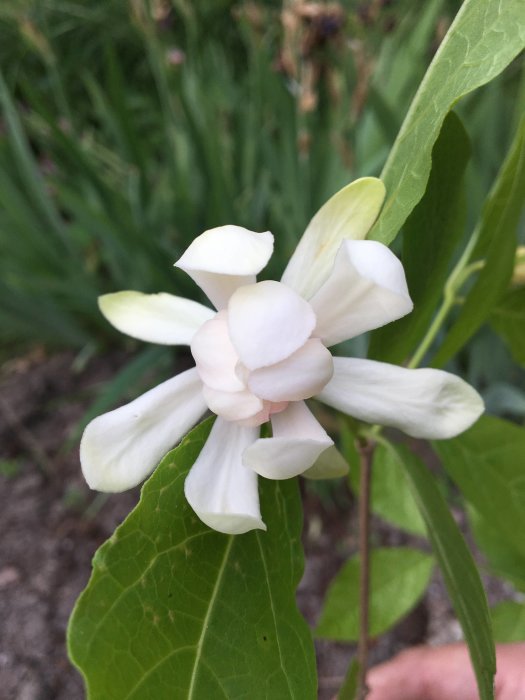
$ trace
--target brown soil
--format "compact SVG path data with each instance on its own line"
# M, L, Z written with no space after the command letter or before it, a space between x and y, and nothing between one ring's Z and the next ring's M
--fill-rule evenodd
M81 679L66 657L65 630L75 600L89 578L92 554L138 501L138 491L102 498L89 491L80 474L77 441L64 448L99 387L130 359L120 351L93 360L81 371L75 370L74 356L67 353L46 357L41 351L3 366L0 376L0 610L0 699L5 700L80 700L85 697ZM326 505L311 488L304 494L307 529L305 533L306 571L298 592L298 604L310 623L315 624L327 586L347 555L356 549L353 509L349 494ZM385 659L406 646L422 642L438 632L444 642L458 633L438 576L423 602L401 623L372 647L372 662ZM330 699L341 684L349 659L355 649L353 645L317 642L321 700ZM404 544L407 538L378 521L374 521L375 539L382 544Z

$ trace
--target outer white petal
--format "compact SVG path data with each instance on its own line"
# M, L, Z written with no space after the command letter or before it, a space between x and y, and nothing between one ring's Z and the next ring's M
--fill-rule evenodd
M312 467L302 474L303 477L315 480L339 478L346 475L349 470L349 465L343 456L334 445L323 451Z
M232 423L228 423L219 417L215 422L208 439L185 481L185 494L188 501L201 520L211 528L227 534L241 534L253 529L266 529L260 514L257 480L257 475L242 464L242 453L257 437L259 429L242 427Z
M262 398L274 402L303 400L319 393L332 377L333 373L333 360L331 354L317 337L307 341L301 348L284 360L268 367L263 367L252 372L248 379L248 385L252 392Z
M385 196L384 184L377 178L366 177L357 180L344 187L327 201L315 215L309 224L289 262L281 281L293 288L305 298L309 299L328 277L333 265L336 254L343 239L363 240L378 216Z
M191 351L196 363L197 370L202 381L210 388L223 391L240 391L246 388L245 384L238 376L236 372L238 357L230 338L225 311L220 311L215 317L203 324L194 336L191 345Z
M244 451L243 463L262 476L273 479L286 479L297 475L312 467L322 452L334 443L309 410L303 401L290 404L286 410L272 416L271 420L273 432L273 438L260 438Z
M207 404L211 411L221 416L227 421L244 421L255 416L265 408L262 400L254 395L248 390L232 392L216 390L204 385L202 391Z
M145 479L153 470L160 460L200 418L207 409L201 391L201 382L195 369L190 369L159 385L128 404L94 419L85 429L80 446L80 458L84 477L91 488L105 492L119 492L133 487Z
M317 316L315 335L321 338L326 345L330 346L396 320L409 313L414 308L408 292L405 275L401 262L385 245L375 241L343 241L337 254L334 267L329 277L309 301Z
M253 285L239 288L231 297L228 307L228 321L231 339L242 363L250 370L275 364L288 357L302 346L310 336L316 324L316 317L309 304L295 292L279 282L273 281L264 281Z
M464 431L476 421L484 410L484 404L478 393L467 383L455 375L437 369L410 369L369 360L346 358L334 358L334 377L316 398L352 416L364 421L397 428L414 437L436 439L445 439L453 437Z
M269 232L256 233L238 226L228 225L208 230L194 240L175 265L187 272L192 279L198 284L218 309L224 308L233 292L242 285L255 283L255 275L265 267L273 251L273 235Z
M101 296L98 300L100 311L112 325L120 331L132 337L149 342L169 345L188 344L199 327L214 315L214 311L196 302L166 293L146 294L134 291L122 291Z

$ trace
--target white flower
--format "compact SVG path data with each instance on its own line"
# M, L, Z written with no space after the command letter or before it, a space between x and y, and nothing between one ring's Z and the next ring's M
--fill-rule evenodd
M461 379L441 370L404 368L369 360L335 357L326 348L400 318L412 310L402 265L385 245L364 239L383 203L384 187L378 179L364 178L351 184L332 197L313 218L280 280L256 282L256 276L268 262L273 249L272 233L255 233L233 225L210 230L195 239L177 263L202 288L218 311L166 293L148 295L130 291L104 295L99 301L102 313L119 331L148 342L189 345L197 366L167 381L127 405L94 419L86 428L80 448L83 473L91 488L109 492L130 489L148 476L165 453L210 409L218 415L209 437L186 480L184 493L202 521L221 532L237 534L256 528L265 529L259 507L257 475L280 480L304 473L315 477L339 475L344 470L331 439L304 402L312 397L364 421L395 427L414 437L449 438L468 428L484 409L479 394ZM260 438L260 425L270 420L273 437Z

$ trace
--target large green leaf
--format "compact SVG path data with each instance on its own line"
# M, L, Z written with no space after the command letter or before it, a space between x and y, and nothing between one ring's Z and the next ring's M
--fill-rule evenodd
M425 525L413 496L409 481L403 468L394 452L383 445L378 445L374 451L371 479L371 487L370 500L372 512L398 527L416 535L425 536L426 531ZM360 463L356 459L349 473L350 482L354 491L359 495L360 477Z
M484 590L473 558L445 502L433 477L425 465L403 445L389 448L396 452L410 480L416 500L426 524L429 537L442 572L448 592L464 633L469 649L478 685L480 700L494 700L493 681L496 668L494 643L492 636L490 616Z
M410 294L414 304L414 310L408 316L375 331L372 335L369 352L370 358L393 363L402 363L415 348L427 329L440 298L454 252L464 231L466 212L463 182L463 177L470 154L469 139L460 120L452 111L445 120L438 139L432 152L432 168L427 189L424 196L409 217L404 228L403 237L403 262Z
M269 531L256 531L237 536L227 536L209 529L196 517L184 498L183 487L186 474L206 440L212 422L208 421L195 429L176 450L169 453L143 488L140 503L95 555L91 580L77 603L69 627L70 656L85 676L90 700L158 700L218 698L244 698L313 699L316 695L315 660L311 635L296 606L295 590L302 573L301 508L295 480L276 482L261 479L261 507Z
M434 565L434 558L418 550L407 548L381 548L371 551L371 558L369 632L372 637L378 636L391 627L414 607L427 588ZM357 641L359 634L359 557L354 557L346 563L330 585L316 632L321 637L345 641Z
M518 550L508 538L502 537L497 525L482 517L471 504L467 504L467 510L470 527L474 536L476 543L482 552L492 572L499 576L507 579L518 589L525 592L525 555Z
M524 116L506 158L485 204L476 234L478 238L472 256L473 261L484 259L485 264L472 288L469 292L459 314L434 358L432 364L440 366L446 363L467 341L489 316L492 310L506 290L513 272L517 242L517 228L525 201L525 116Z
M489 525L499 531L517 551L525 554L525 469L524 461L525 451L525 429L495 417L483 416L472 428L452 440L435 442L434 447L441 458L445 468L465 496Z
M491 611L494 630L494 636L496 641L502 643L525 641L525 604L509 601L505 601L495 606Z
M491 324L498 333L503 337L510 349L515 360L522 365L525 365L525 287L521 287L510 291L503 297L498 305L494 310L490 319Z
M465 0L433 60L412 103L381 175L387 190L387 199L381 215L368 237L387 244L393 240L409 214L424 194L431 166L431 152L446 115L459 98L491 80L503 70L522 49L525 43L525 17L522 0Z

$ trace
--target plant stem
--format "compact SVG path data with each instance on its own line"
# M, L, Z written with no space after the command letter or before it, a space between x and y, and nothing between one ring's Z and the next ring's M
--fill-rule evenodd
M359 529L359 555L360 559L359 598L359 616L358 665L357 700L364 700L368 692L366 681L368 660L368 649L369 641L368 637L369 621L369 587L370 577L369 554L370 495L372 457L375 445L372 441L368 440L360 445L360 483L358 507Z
M447 281L445 288L445 292L443 301L424 337L407 366L408 368L412 369L417 367L423 359L442 326L451 309L458 301L458 292L469 277L474 273L480 270L484 266L485 262L482 260L468 264L465 262L456 266ZM463 261L463 256L460 263Z

